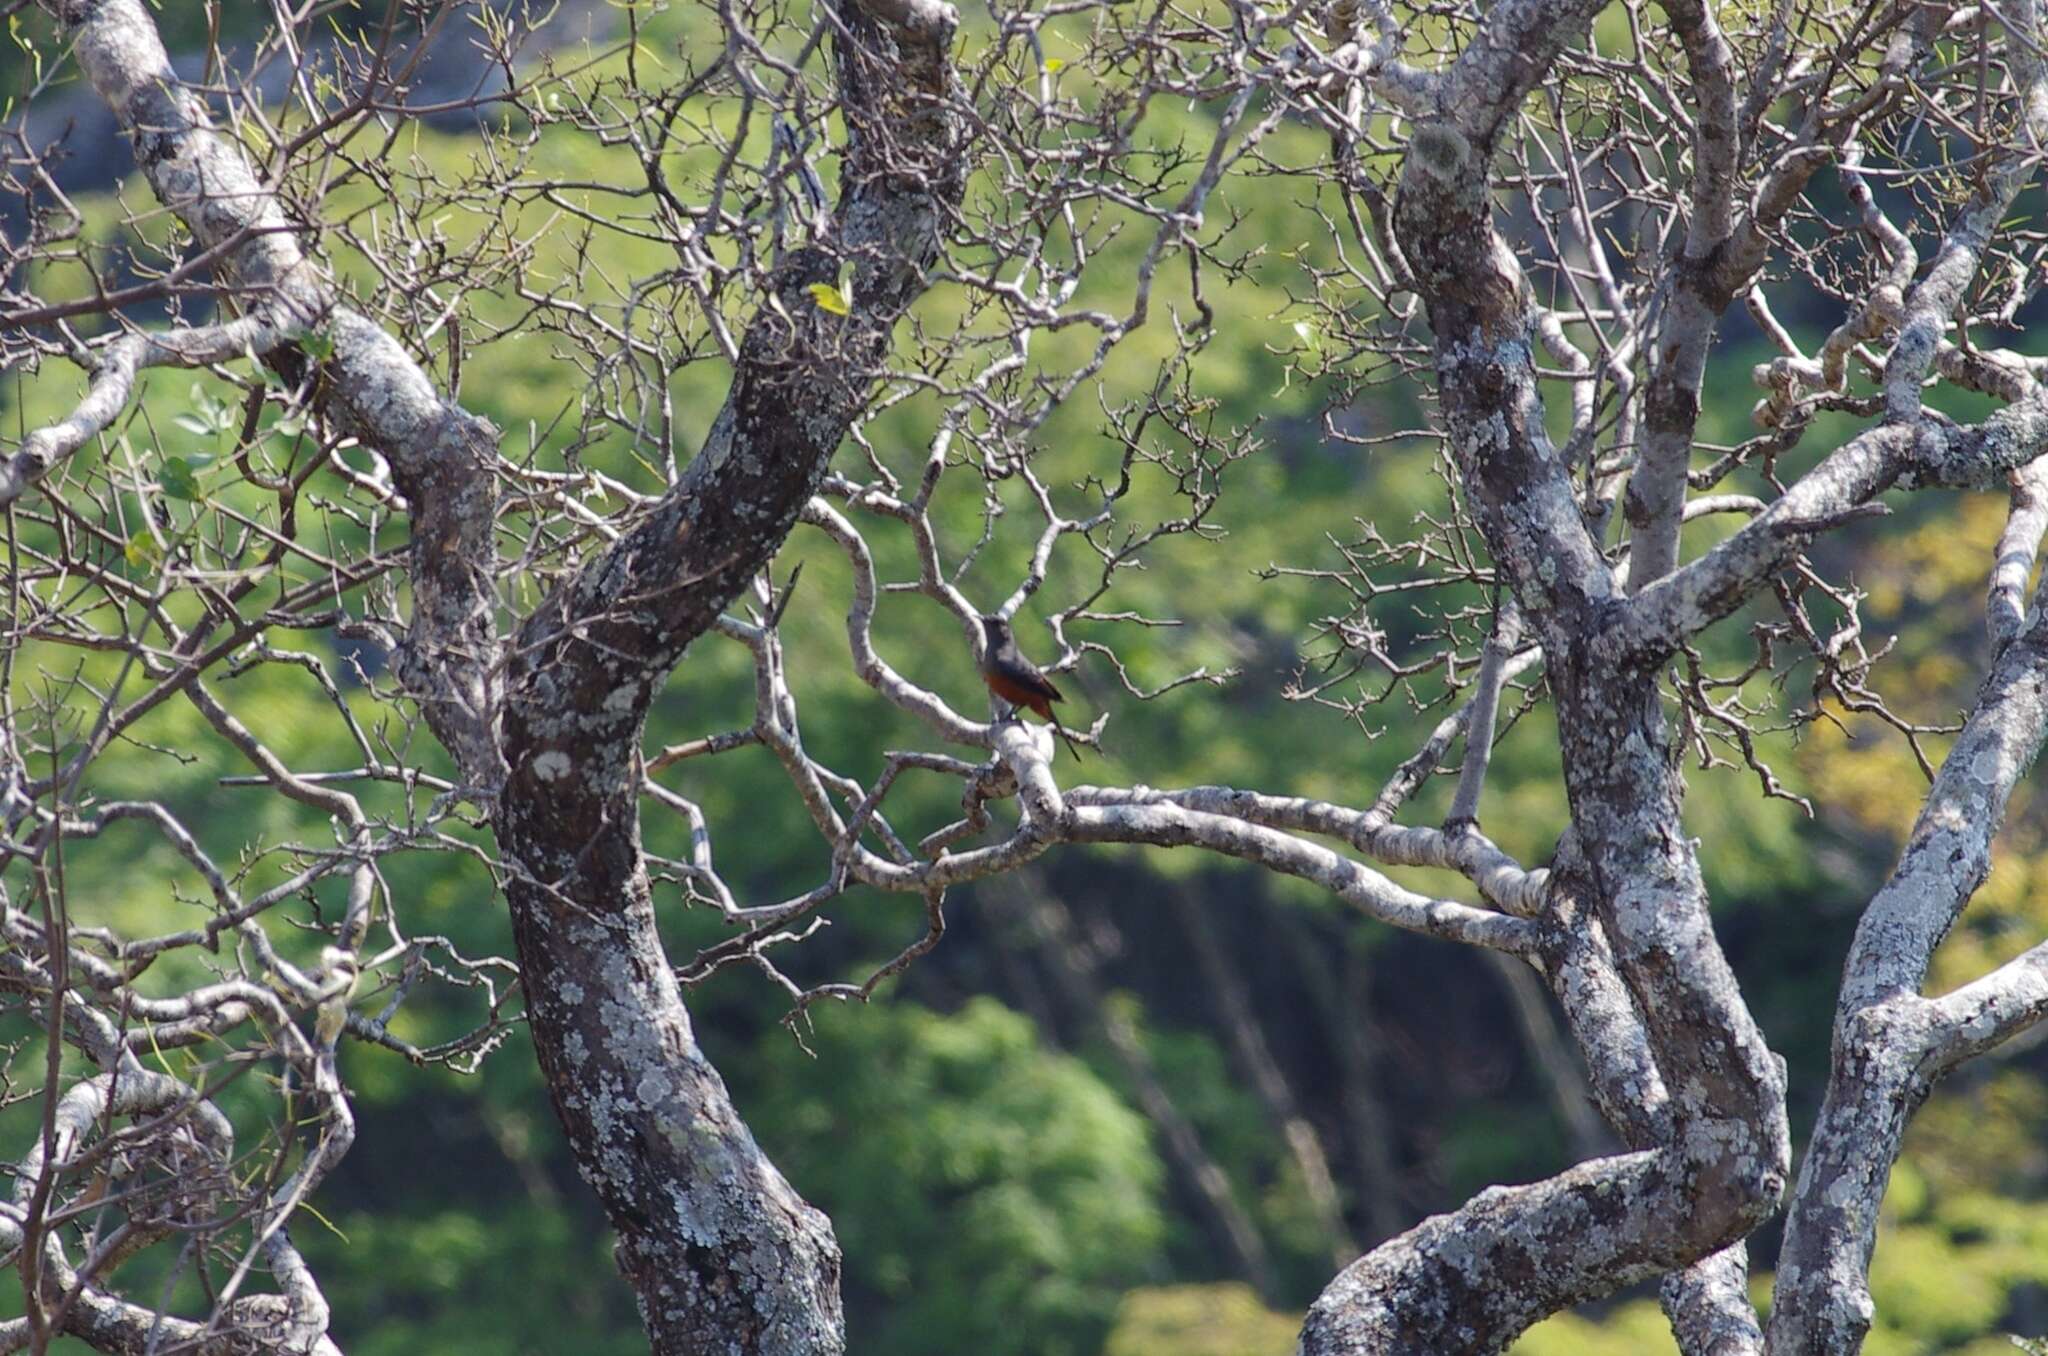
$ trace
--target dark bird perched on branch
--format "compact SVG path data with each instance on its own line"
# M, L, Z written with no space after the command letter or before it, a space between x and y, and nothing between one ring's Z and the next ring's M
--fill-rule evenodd
M1015 643L1008 621L998 616L984 616L982 620L985 636L981 670L985 683L992 692L1015 708L1029 710L1048 721L1078 759L1081 755L1078 747L1052 711L1052 703L1064 700L1063 695L1042 670L1022 655Z

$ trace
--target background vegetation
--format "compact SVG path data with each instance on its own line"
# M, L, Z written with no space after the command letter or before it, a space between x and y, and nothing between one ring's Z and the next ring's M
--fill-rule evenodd
M1486 957L1366 925L1267 875L1129 852L1069 853L1033 875L955 894L946 942L862 1009L827 1009L791 1031L780 992L745 969L718 974L692 1000L701 1036L757 1135L803 1194L831 1215L844 1248L852 1349L891 1356L1282 1356L1347 1238L1359 1247L1492 1183L1552 1173L1590 1148L1579 1088L1545 1061L1545 1031ZM1141 685L1203 663L1238 676L1138 704L1104 671L1076 675L1078 706L1109 713L1105 769L1063 763L1066 775L1160 784L1225 782L1302 794L1369 795L1437 717L1392 702L1362 719L1284 694L1315 661L1315 619L1348 606L1333 583L1271 568L1336 569L1362 514L1395 525L1441 500L1430 444L1414 439L1362 448L1326 436L1326 392L1290 369L1320 338L1296 325L1288 275L1329 248L1315 215L1250 180L1211 211L1247 255L1241 274L1209 292L1219 320L1195 393L1219 426L1259 426L1263 450L1228 469L1216 540L1179 542L1127 590L1127 603L1187 621L1123 651ZM336 1305L335 1337L355 1356L642 1351L628 1292L613 1277L600 1218L565 1155L529 1052L516 1039L462 1080L357 1044L342 1053L361 1123L357 1147L295 1231ZM1827 786L1825 817L1761 796L1749 772L1701 771L1692 804L1728 949L1759 1019L1790 1064L1796 1135L1822 1080L1833 994L1849 929L1903 832L1921 773L1902 736L1845 713L1767 751L1790 792ZM2010 1351L2000 1332L2048 1333L2048 1059L2032 1039L1971 1065L1915 1122L1877 1250L1872 1356ZM1864 616L1900 646L1885 687L1897 708L1934 723L1950 717L1983 660L1979 568L2004 505L1968 504L1969 543L1956 542L1951 515L1831 542L1869 597ZM845 671L843 564L798 530L783 565L808 564L785 628L809 729L841 766L870 768L921 734ZM822 851L766 752L748 749L679 766L673 784L706 808L727 881L753 901L803 889ZM234 769L180 757L182 709L168 704L131 746L95 765L93 790L110 797L144 788L208 830L216 854L291 835L276 800L220 784ZM537 332L489 333L464 362L462 400L506 430L508 454L552 455L551 430L579 398L580 377ZM2016 952L2048 930L2048 813L2022 794L1991 880L1945 948L1960 975ZM151 839L112 837L72 864L73 917L84 922L188 912L181 865ZM1509 731L1489 787L1485 827L1519 856L1541 861L1563 820L1547 714ZM391 874L415 932L444 932L470 953L511 951L504 912L478 862L424 853ZM1142 337L1117 350L1096 400L1074 400L1044 427L1045 467L1071 483L1114 464L1100 412L1146 390L1161 352ZM705 641L653 712L655 746L745 723L751 677L738 648ZM916 903L876 898L848 911L790 961L798 982L865 973L922 928ZM1542 1325L1517 1349L1532 1356L1670 1351L1654 1302L1641 1297ZM1256 1230L1266 1265L1249 1267L1226 1246L1138 1083L1151 1080L1182 1115ZM1333 1166L1344 1234L1332 1233L1245 1061L1245 1012ZM274 748L301 768L348 762L316 697L269 667L252 676ZM884 614L881 644L958 702L973 692L972 658L938 616ZM138 455L206 449L205 390L184 373L152 376ZM458 176L480 133L421 129L394 168L419 183ZM76 397L75 377L0 378L0 420L27 429ZM1415 426L1414 393L1386 388L1332 416L1354 436ZM534 162L632 180L631 158L546 132ZM1752 396L1744 379L1709 381L1708 437L1739 437ZM715 409L723 374L702 363L679 379L677 409L700 428ZM397 1033L420 1044L458 1030L469 1014L416 1001L398 1016ZM675 955L721 935L716 917L663 898ZM705 19L686 7L652 19L646 48L673 53ZM1745 375L1757 341L1738 318L1727 325L1717 371ZM57 54L31 23L18 36L4 88L26 88L30 49ZM869 428L875 442L923 441L916 402ZM1244 988L1240 1010L1204 967L1205 944L1231 958ZM990 556L1011 568L1029 543L999 528ZM1268 154L1317 156L1314 137L1283 132ZM1757 1301L1767 1305L1772 1238L1760 1239ZM0 1113L0 1143L26 1143L18 1112ZM367 186L333 209L387 212ZM1038 356L1051 369L1073 358L1055 333ZM967 503L952 526L971 542L981 506ZM518 221L548 248L543 207ZM923 308L929 324L948 321L943 289ZM617 240L619 268L649 245ZM1784 316L1820 333L1833 316Z

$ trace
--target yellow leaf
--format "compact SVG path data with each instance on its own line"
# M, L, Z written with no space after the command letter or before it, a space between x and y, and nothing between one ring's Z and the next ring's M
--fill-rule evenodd
M1043 70L1049 74L1057 74L1067 63L1063 58L1055 57L1049 57L1043 63Z
M849 315L851 309L847 298L836 285L825 283L810 284L807 290L818 307L829 313L842 316Z

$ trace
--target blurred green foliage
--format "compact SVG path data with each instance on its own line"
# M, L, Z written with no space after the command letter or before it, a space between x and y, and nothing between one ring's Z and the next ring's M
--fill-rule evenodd
M1101 1356L1157 1356L1168 1351L1180 1356L1288 1356L1294 1349L1300 1319L1268 1310L1248 1284L1227 1282L1203 1285L1183 1285L1137 1289L1126 1294Z
M850 1283L849 1336L855 1348L914 1356L950 1356L969 1332L988 1356L1092 1356L1122 1291L1153 1272L1163 1232L1159 1171L1145 1122L1078 1059L1046 1049L1029 1020L982 996L944 1017L907 1002L861 1010L821 1009L804 1037L816 1055L808 1055L780 1030L765 1032L741 1067L750 1119L780 1167L809 1191L839 1203L834 1219Z

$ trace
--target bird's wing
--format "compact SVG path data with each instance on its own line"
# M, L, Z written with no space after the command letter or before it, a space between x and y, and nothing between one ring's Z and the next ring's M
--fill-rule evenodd
M1063 701L1064 697L1048 676L1034 664L1024 659L1018 666L1015 676L1021 683L1027 686L1038 696L1053 701Z

